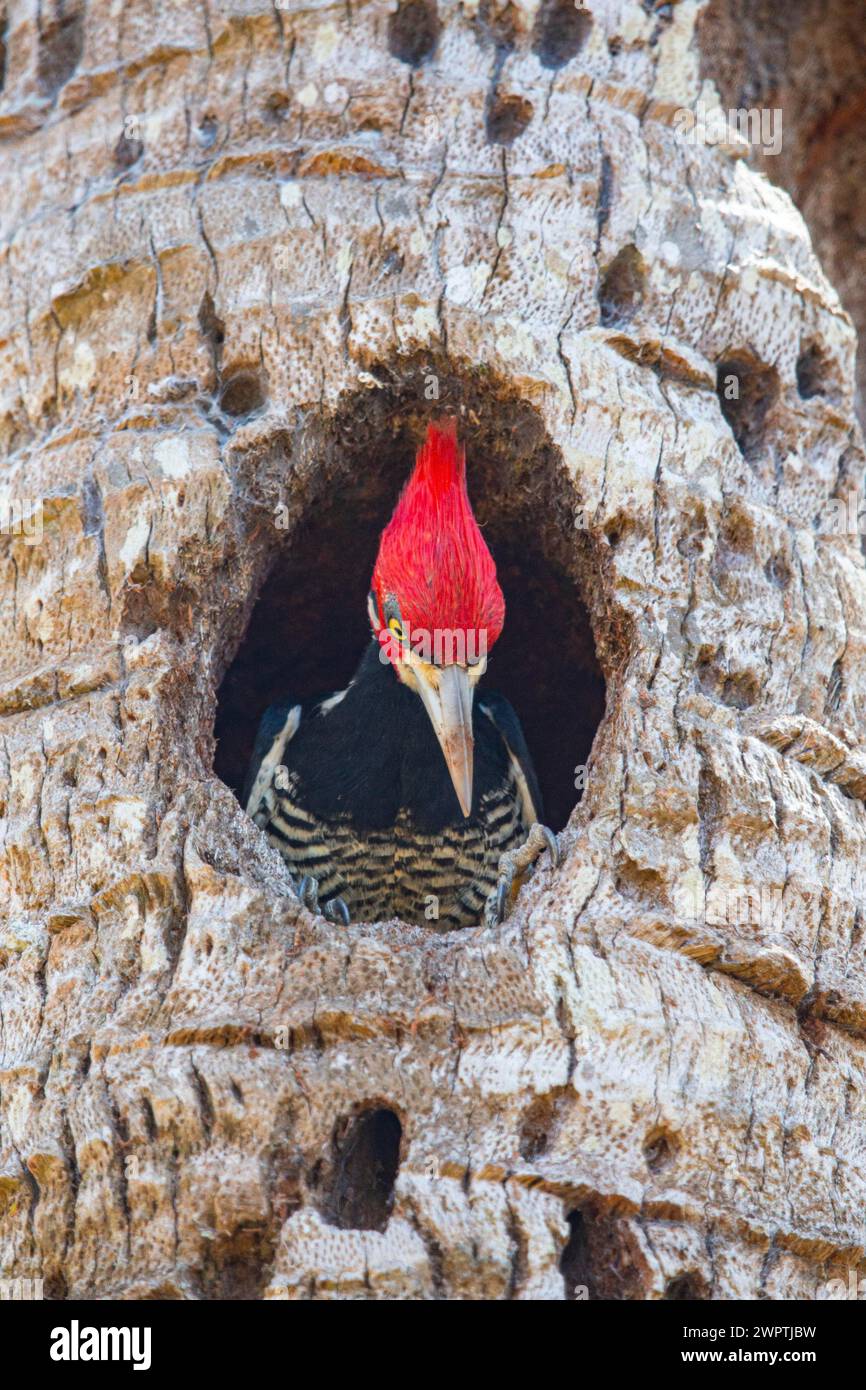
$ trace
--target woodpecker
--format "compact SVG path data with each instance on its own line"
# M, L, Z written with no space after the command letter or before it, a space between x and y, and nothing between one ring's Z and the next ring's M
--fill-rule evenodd
M410 477L381 536L368 602L372 638L347 689L305 702L284 699L262 717L244 792L246 809L287 863L299 898L332 921L373 921L395 916L442 930L501 922L524 874L546 848L558 864L557 838L543 824L538 783L518 718L505 698L479 687L489 653L504 628L505 606L493 559L474 516L467 490L465 457L454 419L431 423Z

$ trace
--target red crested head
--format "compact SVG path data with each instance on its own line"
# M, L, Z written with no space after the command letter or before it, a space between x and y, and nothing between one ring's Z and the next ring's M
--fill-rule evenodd
M373 575L371 620L380 642L398 652L401 638L406 639L417 653L428 642L425 659L441 666L456 661L473 664L489 651L502 631L505 607L494 562L473 513L466 486L465 452L459 444L455 419L430 423L424 444L418 452L414 469L382 535Z

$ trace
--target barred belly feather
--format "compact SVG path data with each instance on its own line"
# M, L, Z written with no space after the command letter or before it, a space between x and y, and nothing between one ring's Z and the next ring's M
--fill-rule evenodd
M347 817L318 822L299 806L288 791L271 786L265 793L254 816L297 880L308 874L317 879L322 902L339 895L346 903L353 921L376 921L395 916L408 921L420 921L439 929L468 927L477 923L489 893L495 888L500 855L525 841L529 826L522 813L516 780L513 776L504 786L482 798L479 819L466 825L445 826L439 833L424 832L414 823L410 810L401 809L392 828L358 832Z
M487 898L496 886L500 855L524 842L532 822L540 815L537 787L516 717L502 698L481 692L475 711L476 785L471 816L462 816L443 759L421 705L369 651L347 693L302 707L285 704L266 726L250 776L249 812L287 864L296 882L309 875L317 880L320 903L342 897L353 921L375 921L396 917L442 930L478 924Z

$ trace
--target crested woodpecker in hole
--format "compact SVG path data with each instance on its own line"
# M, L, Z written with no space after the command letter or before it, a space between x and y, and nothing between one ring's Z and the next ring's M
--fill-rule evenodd
M546 848L558 864L558 841L542 824L538 784L517 716L503 696L479 688L489 651L501 633L506 611L493 559L473 513L467 491L465 461L454 419L431 424L414 468L381 539L368 602L372 639L347 690L299 704L289 698L270 708L262 718L244 792L246 809L287 862L300 900L333 921L374 921L394 916L446 929L501 922L525 872Z

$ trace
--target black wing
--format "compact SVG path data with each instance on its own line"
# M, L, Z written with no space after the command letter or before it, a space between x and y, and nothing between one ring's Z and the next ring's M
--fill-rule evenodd
M300 721L302 709L300 704L291 700L286 700L269 707L261 718L242 795L242 804L250 815L255 811L256 805L250 811L250 799L261 773L263 782L269 784L274 769L282 760L286 745L296 732Z
M529 824L535 821L543 822L543 804L536 774L519 719L509 702L501 694L484 691L478 698L480 708L491 720L506 745L524 801L528 798L529 803L526 807L526 818Z

